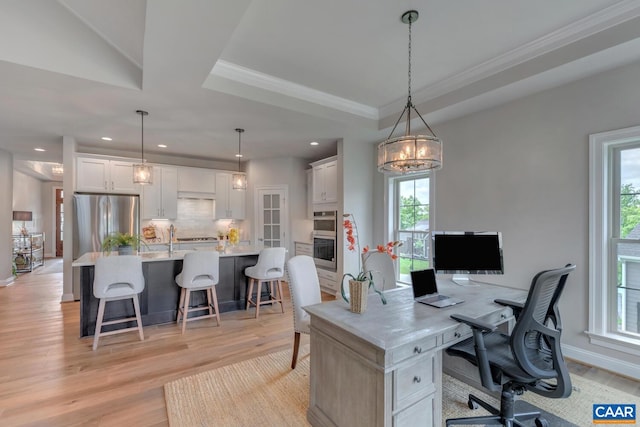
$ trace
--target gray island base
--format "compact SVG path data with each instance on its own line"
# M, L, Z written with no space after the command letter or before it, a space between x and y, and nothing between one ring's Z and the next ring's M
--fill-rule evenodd
M175 322L180 293L180 288L175 281L175 276L181 272L185 251L175 251L170 255L166 252L141 252L145 287L139 298L143 326ZM246 300L247 280L244 274L244 269L257 263L259 250L252 247L241 247L220 255L220 279L216 289L220 312L234 311L246 308ZM93 281L95 261L98 257L107 256L102 253L88 253L79 258L71 266L81 269L80 280L80 336L84 337L94 335L99 301L93 294ZM111 301L106 305L104 320L134 316L132 300ZM192 294L192 305L206 304L206 295L203 290ZM135 326L135 321L102 327L104 331ZM116 253L108 256L118 256Z

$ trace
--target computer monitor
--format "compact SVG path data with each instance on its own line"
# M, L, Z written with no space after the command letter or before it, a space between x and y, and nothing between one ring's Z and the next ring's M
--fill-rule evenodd
M432 233L433 243L433 267L436 273L443 274L454 274L453 280L458 283L463 280L468 281L468 274L504 274L501 232L468 232L440 231Z

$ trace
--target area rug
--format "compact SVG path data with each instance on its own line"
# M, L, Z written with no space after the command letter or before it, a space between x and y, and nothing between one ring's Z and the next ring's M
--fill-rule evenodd
M42 274L63 273L63 261L60 257L60 259L49 259L45 260L44 266L34 269L33 272L38 275Z
M230 365L167 383L164 388L167 411L170 427L213 426L308 426L306 419L309 389L309 354L301 357L295 370L290 369L291 351L282 351ZM574 392L568 399L546 399L532 393L525 393L524 401L547 412L561 416L565 421L556 421L550 425L563 427L576 425L581 427L592 425L592 403L638 403L638 397L573 375ZM443 419L479 415L483 409L472 411L466 405L469 392L496 404L496 400L445 374L443 384Z

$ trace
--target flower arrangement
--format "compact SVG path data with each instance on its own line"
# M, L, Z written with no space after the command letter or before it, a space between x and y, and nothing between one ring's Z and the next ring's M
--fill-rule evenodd
M372 251L367 244L361 251L358 236L357 226L354 215L347 213L342 216L344 216L343 227L345 230L347 245L347 249L352 252L357 251L360 256L358 258L358 272L355 276L350 273L343 274L343 282L346 277L350 277L352 280L361 281L369 280L369 285L380 297L384 305L387 301L382 292L376 289L373 281L373 277L370 271L364 271L361 262L361 254L366 254ZM398 241L390 241L384 245L380 244L376 246L376 252L386 253L394 260L399 257L392 251L403 244ZM348 302L347 298L344 291L344 287L342 287L342 296L344 300Z

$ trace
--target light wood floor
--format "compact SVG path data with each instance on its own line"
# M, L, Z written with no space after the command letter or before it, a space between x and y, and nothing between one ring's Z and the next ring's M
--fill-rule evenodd
M62 273L41 274L33 273L21 275L12 286L0 289L0 426L168 426L163 387L166 382L228 364L276 351L292 348L293 326L290 302L284 315L275 307L263 306L259 320L253 318L253 310L221 314L221 327L216 327L213 319L189 322L184 336L175 324L145 327L145 341L139 341L136 332L102 338L97 352L91 350L92 338L79 339L79 302L59 303L62 292ZM619 377L602 370L571 363L572 372L640 396L640 385L635 381ZM308 337L302 336L301 355L309 352Z

